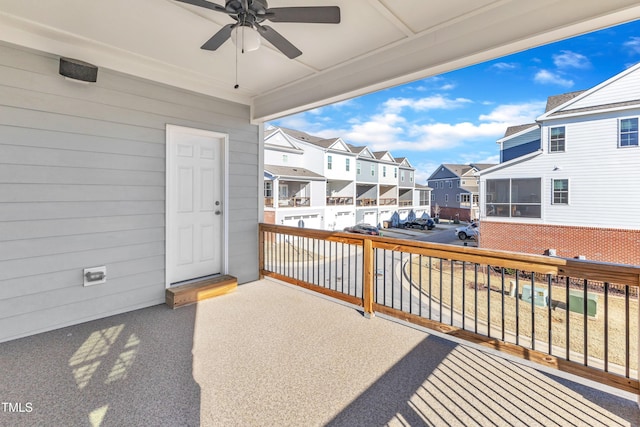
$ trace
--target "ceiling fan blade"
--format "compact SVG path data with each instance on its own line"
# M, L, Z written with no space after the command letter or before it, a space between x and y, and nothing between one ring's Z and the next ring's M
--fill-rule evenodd
M225 8L225 7L219 5L205 0L175 0L177 1L197 6L210 9L216 11L225 13L229 13L228 12Z
M265 18L273 22L308 23L331 23L335 24L340 23L340 8L336 6L320 6L316 7L290 7L272 8L268 9Z
M285 38L271 27L262 25L257 27L258 28L262 36L290 59L294 59L303 53Z
M221 29L215 34L206 42L201 46L201 49L209 50L214 51L218 49L222 44L230 38L232 30L238 24L228 24Z

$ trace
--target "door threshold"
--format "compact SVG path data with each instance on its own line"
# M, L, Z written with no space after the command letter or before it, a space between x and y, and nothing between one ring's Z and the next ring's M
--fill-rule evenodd
M169 284L169 288L173 287L185 285L197 282L215 278L219 277L224 275L221 273L217 273L215 274L207 275L181 281Z

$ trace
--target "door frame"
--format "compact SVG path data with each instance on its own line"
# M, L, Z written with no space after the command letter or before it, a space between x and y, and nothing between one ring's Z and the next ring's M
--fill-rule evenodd
M222 234L220 251L221 255L221 274L228 274L228 249L229 245L228 224L228 197L229 193L228 188L229 182L228 178L229 152L229 135L225 133L170 124L166 124L166 128L165 143L166 147L165 154L165 230L165 289L171 285L170 278L172 276L174 263L169 248L175 243L169 231L175 223L175 219L169 205L172 198L171 171L174 164L171 154L171 145L174 140L172 135L177 132L184 133L188 133L222 140L221 154L222 158L221 160L222 170L221 177L222 207Z

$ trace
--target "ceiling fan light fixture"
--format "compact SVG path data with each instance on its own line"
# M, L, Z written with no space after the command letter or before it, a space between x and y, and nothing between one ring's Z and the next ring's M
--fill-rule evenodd
M261 41L261 37L258 31L252 27L245 25L239 25L235 27L231 33L231 39L235 46L240 47L243 52L255 51L260 47Z

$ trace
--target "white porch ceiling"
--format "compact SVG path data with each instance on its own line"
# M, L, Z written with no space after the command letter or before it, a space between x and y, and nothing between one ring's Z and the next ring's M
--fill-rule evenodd
M0 0L0 40L54 54L79 59L96 65L252 106L252 119L257 123L484 61L561 39L640 18L640 4L635 0L299 0L269 0L269 7L338 5L341 9L342 22L338 25L316 24L268 23L304 52L292 61L265 41L259 50L238 56L238 89L233 89L236 82L236 49L229 40L215 52L201 50L200 46L232 19L224 14L170 0ZM225 0L212 0L222 6Z

